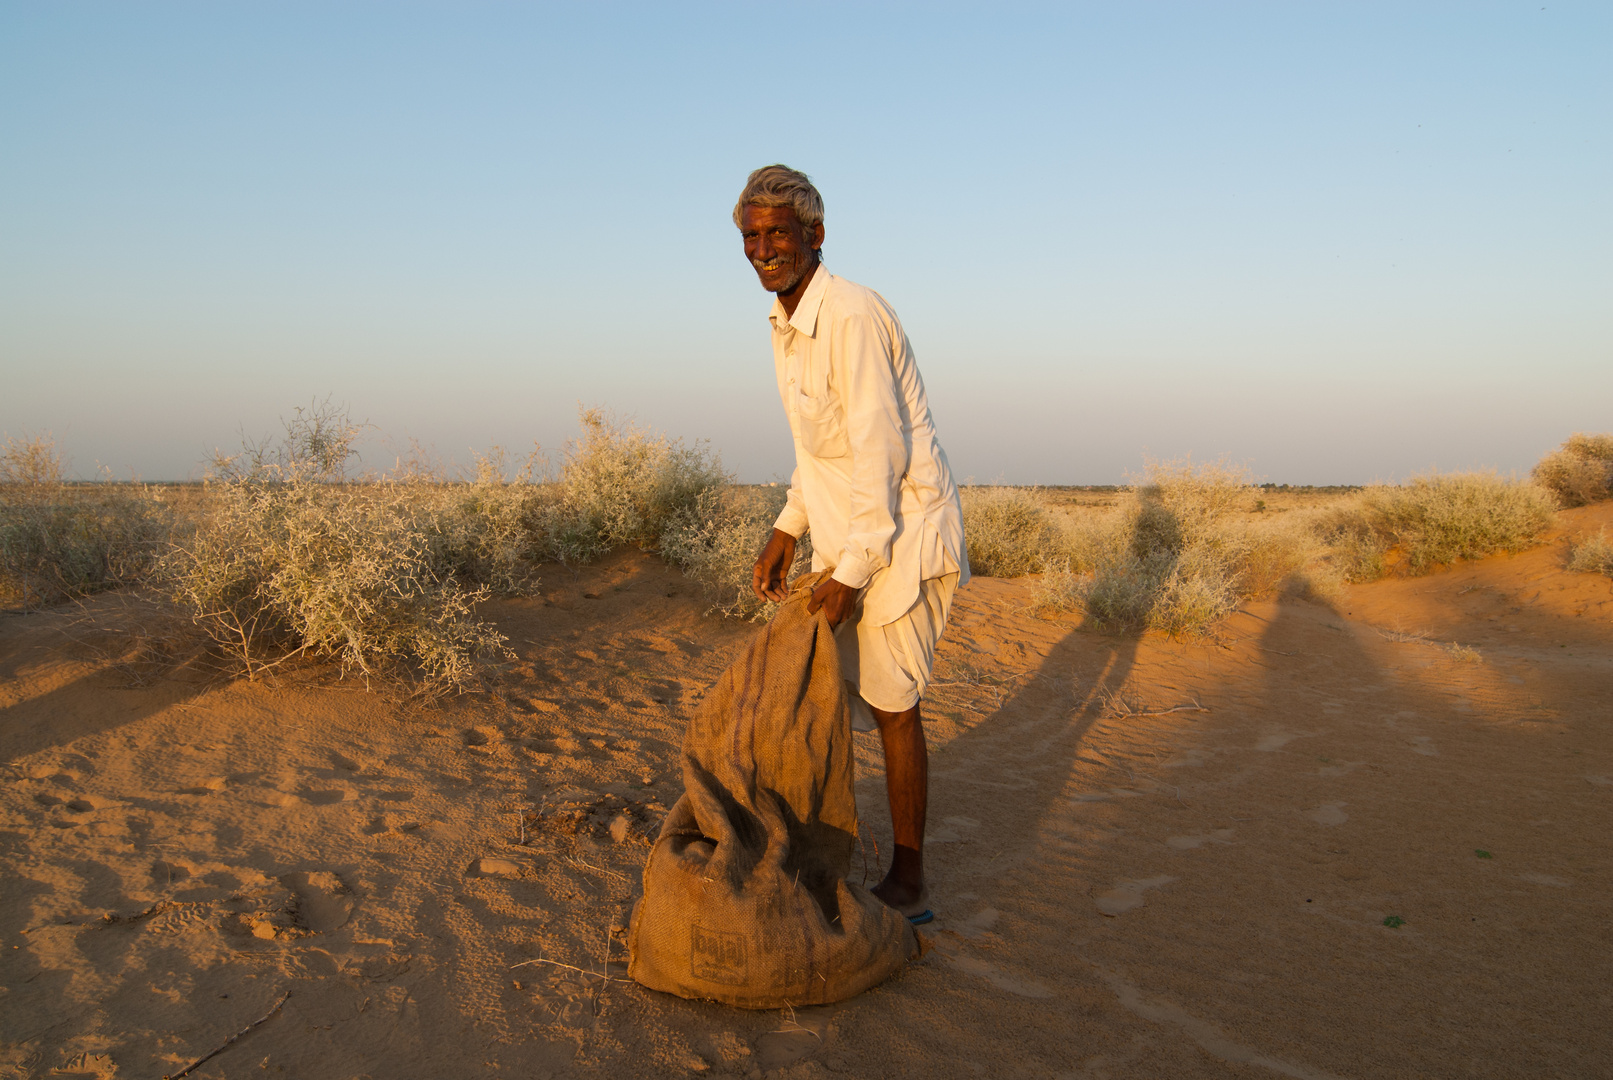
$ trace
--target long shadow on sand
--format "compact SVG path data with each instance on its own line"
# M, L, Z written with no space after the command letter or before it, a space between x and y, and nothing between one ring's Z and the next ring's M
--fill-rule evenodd
M98 612L91 608L87 614L63 610L0 617L0 682L8 686L0 710L0 758L13 762L133 723L193 699L217 682L190 670L175 670L137 685L106 656L119 652L118 628L103 625ZM54 653L71 658L62 662L73 672L52 688L29 696L25 688L27 680L51 682L51 672L38 667L41 656Z
M1017 686L989 716L931 753L926 863L934 900L941 911L951 896L974 890L979 874L997 878L1022 861L1038 841L1035 825L1065 792L1071 768L1093 723L1101 717L1111 694L1119 692L1132 671L1140 641L1139 635L1108 635L1073 629L1054 645L1036 671L1021 674ZM890 832L882 775L859 782L858 801L864 824L884 848Z

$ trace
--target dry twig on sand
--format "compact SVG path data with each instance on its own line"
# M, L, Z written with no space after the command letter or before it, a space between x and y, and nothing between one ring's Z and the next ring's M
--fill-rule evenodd
M811 1035L821 1043L822 1039L821 1034L815 1030L799 1023L793 1005L786 1002L782 1011L785 1021L788 1026L775 1029L767 1034L793 1034L797 1032L804 1032ZM820 973L820 978L824 977Z
M606 982L629 982L627 979L612 977L606 974L557 961L541 957L512 965L511 969L537 964L548 964L586 975L603 979Z
M616 871L606 868L596 866L583 860L568 856L562 856L563 861L576 867L589 870L599 874L609 880L620 881L627 881L626 876Z
M1103 699L1106 718L1126 719L1156 717L1185 712L1208 712L1212 710L1195 699L1189 703L1162 708L1152 708L1139 701L1129 701L1121 693L1107 692Z
M191 1073L205 1063L221 1053L247 1033L271 1019L280 1010L284 1003L291 995L291 991L286 990L266 1014L231 1036L215 1049L177 1073L164 1076L163 1080L180 1080Z

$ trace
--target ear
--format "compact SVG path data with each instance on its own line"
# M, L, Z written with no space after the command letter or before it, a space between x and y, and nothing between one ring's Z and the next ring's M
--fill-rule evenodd
M811 234L811 242L810 246L815 250L820 249L824 241L825 231L823 223L819 222L812 227Z

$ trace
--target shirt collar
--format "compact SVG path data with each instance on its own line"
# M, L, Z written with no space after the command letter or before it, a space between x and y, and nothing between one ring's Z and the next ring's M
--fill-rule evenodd
M787 318L790 327L809 336L815 336L816 322L831 275L820 261L793 316ZM781 301L776 298L769 317L776 329L782 330L787 317Z

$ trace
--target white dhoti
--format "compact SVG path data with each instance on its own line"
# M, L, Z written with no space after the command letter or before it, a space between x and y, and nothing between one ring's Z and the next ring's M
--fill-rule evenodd
M916 706L930 681L936 645L943 632L960 575L955 572L923 581L914 604L903 616L883 626L863 626L860 609L836 628L835 635L840 654L842 673L847 685L853 730L872 731L877 726L869 707L896 714Z

